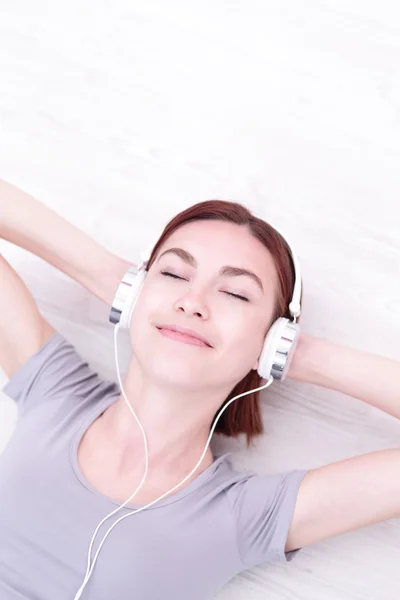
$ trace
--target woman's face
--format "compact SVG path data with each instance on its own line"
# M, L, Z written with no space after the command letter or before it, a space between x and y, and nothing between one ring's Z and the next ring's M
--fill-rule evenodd
M130 335L133 350L142 367L147 373L161 381L190 388L210 386L229 390L252 369L256 369L267 329L272 318L277 290L277 275L273 260L267 249L242 226L222 221L196 221L180 226L161 246L145 280L132 315ZM176 325L193 329L210 343L212 347L186 344L163 335L156 325ZM226 265L253 272L260 282L247 275L234 276L218 273ZM165 251L178 247L178 253ZM248 299L239 298L229 294L236 294ZM162 273L171 273L174 277Z

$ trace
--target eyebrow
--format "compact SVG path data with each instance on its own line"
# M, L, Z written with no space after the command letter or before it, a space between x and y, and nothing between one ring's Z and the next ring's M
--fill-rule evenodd
M260 278L253 272L247 269L237 267L228 265L226 265L220 268L219 275L222 276L237 276L244 275L252 278L261 289L264 294L264 289ZM188 264L193 267L197 267L197 262L192 254L185 250L177 247L173 247L166 250L160 255L157 261L161 259L161 257L168 253L174 253Z

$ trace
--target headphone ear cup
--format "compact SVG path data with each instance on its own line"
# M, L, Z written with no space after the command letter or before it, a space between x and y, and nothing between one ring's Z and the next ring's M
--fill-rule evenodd
M300 325L291 321L287 318L281 317L276 320L270 328L265 338L259 360L258 373L262 378L267 379L271 378L283 381L285 378L294 354L300 332Z
M120 328L128 330L130 329L131 320L133 311L140 293L142 287L146 278L147 272L144 268L138 271L138 272L133 281L129 291L126 297L122 310L120 320Z

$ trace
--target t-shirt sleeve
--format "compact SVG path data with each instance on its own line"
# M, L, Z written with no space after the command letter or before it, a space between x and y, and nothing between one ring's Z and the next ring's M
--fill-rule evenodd
M231 498L237 530L238 549L243 563L247 569L262 563L277 560L290 562L301 549L299 548L285 553L285 546L290 526L293 518L296 501L301 482L308 470L298 469L284 473L269 475L261 475L255 474L237 483L234 490L231 490Z
M51 337L42 345L40 349L21 365L4 386L2 391L16 401L20 414L37 403L49 398L72 396L82 397L88 395L99 386L102 382L98 374L89 367L87 363L78 353L72 344L65 339L59 332L55 331Z

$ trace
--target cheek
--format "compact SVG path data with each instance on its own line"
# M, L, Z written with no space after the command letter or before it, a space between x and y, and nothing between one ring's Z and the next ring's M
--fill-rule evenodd
M229 355L231 360L235 363L235 368L240 367L241 360L246 366L249 361L252 361L259 348L261 341L260 329L259 324L254 322L254 320L237 315L233 319L226 311L218 324L219 335L223 341L224 349Z
M244 319L235 329L232 337L234 345L236 349L234 353L239 355L245 363L250 363L256 359L257 359L261 352L265 338L266 325L265 320L261 323L259 319Z
M155 314L155 312L152 306L152 302L154 302L154 296L145 293L147 291L142 288L132 312L130 328L130 335L131 341L141 335L143 335L144 328L149 327L149 321L151 320L151 316Z
M257 339L260 339L265 329L264 324L261 327L260 319L249 311L237 312L232 315L229 311L225 311L223 318L225 322L225 328L235 340L237 342L247 345L253 345Z

